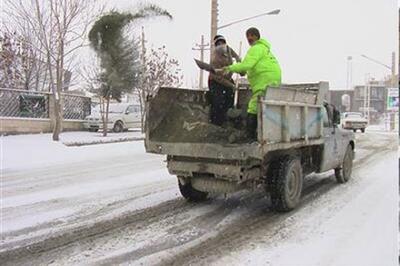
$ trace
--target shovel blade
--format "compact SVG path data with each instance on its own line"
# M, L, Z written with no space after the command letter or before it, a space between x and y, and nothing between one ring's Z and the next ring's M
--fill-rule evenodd
M194 59L198 67L203 70L213 73L215 73L215 69L209 64L199 60L195 59Z

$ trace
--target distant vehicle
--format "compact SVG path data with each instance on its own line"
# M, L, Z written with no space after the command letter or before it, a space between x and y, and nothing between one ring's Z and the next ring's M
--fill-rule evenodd
M348 112L342 114L341 124L343 129L353 130L355 132L360 129L363 134L368 124L368 120L364 117L362 113L354 112Z
M110 104L109 110L108 121L108 129L116 133L128 130L130 128L141 127L141 120L140 107L139 105L123 103L116 103L114 104ZM99 106L97 106L92 110L92 114L86 117L84 124L84 128L92 132L96 132L100 129L103 129L103 124L102 120Z

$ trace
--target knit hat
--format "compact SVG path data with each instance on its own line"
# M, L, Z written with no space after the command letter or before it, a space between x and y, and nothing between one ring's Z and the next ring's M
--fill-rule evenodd
M220 35L216 35L214 38L214 44L215 44L220 41L224 41L226 44L226 40L224 36Z

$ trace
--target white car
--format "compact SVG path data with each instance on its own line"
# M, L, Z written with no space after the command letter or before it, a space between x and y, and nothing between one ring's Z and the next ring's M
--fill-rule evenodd
M141 127L141 118L140 107L139 105L123 103L115 103L109 105L108 125L108 129L116 133L128 130L130 128L136 128ZM92 110L92 114L86 117L84 124L84 128L90 130L88 131L96 132L100 129L103 129L103 124L99 106L98 106Z
M355 132L360 129L363 134L368 124L368 120L364 117L362 113L354 112L347 112L342 114L341 124L343 129L353 130Z

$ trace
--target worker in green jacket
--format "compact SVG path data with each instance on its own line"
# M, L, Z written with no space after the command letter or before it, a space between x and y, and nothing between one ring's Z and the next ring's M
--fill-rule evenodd
M249 102L248 107L247 128L249 136L253 139L257 139L257 100L259 96L263 96L269 86L279 86L281 83L281 69L277 60L271 51L271 45L264 39L260 38L260 33L258 29L254 28L251 28L246 31L246 35L249 45L251 46L242 62L231 65L224 68L222 72L239 73L246 73L252 92L252 96Z

